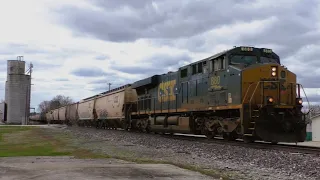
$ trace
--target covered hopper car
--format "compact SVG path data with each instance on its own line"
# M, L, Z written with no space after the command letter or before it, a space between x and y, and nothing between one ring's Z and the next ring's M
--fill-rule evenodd
M228 50L179 68L177 71L153 76L96 96L78 102L72 113L75 122L81 125L89 124L98 127L123 128L129 130L136 130L149 132L201 134L205 135L209 138L220 136L226 139L231 140L242 137L247 143L256 140L261 140L271 142L300 142L305 140L306 132L306 125L305 114L301 113L303 87L297 83L296 75L281 64L279 56L270 49L251 47L235 47ZM68 115L69 107L66 107Z

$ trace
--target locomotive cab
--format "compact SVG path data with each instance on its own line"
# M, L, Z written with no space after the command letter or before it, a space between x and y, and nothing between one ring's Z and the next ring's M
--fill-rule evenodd
M230 55L229 64L241 68L241 89L243 109L242 110L242 119L241 123L244 139L251 141L255 139L261 139L265 141L276 142L282 141L287 142L300 142L304 141L306 134L306 125L304 116L301 111L302 105L302 99L300 93L301 85L296 82L296 75L280 64L280 60L278 56L269 49L261 49L249 47L247 48L241 46L240 51Z

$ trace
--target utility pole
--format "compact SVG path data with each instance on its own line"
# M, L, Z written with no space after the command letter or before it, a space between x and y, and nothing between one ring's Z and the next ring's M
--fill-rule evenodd
M108 83L109 87L109 92L110 90L111 83Z

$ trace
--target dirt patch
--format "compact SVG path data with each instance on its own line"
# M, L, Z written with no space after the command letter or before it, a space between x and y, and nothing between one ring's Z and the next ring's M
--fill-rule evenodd
M58 179L90 179L94 180L107 179L131 179L135 180L152 179L160 179L193 180L197 179L208 180L213 178L203 175L199 173L179 168L171 165L161 164L137 164L115 159L75 159L72 157L18 157L20 158L12 157L0 158L0 180L5 179L29 179L40 180L47 179L45 180Z

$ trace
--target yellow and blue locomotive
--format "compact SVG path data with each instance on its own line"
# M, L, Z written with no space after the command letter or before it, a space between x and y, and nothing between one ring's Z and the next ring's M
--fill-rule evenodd
M270 49L251 47L235 47L231 49L179 68L176 72L170 72L165 74L153 76L133 83L131 87L136 90L138 100L136 104L128 104L125 108L127 128L166 133L182 133L203 134L210 138L221 136L226 139L231 140L242 138L247 142L258 140L273 142L300 142L305 140L306 132L306 124L304 116L301 111L302 105L301 91L302 87L297 81L296 75L281 65L279 56Z

